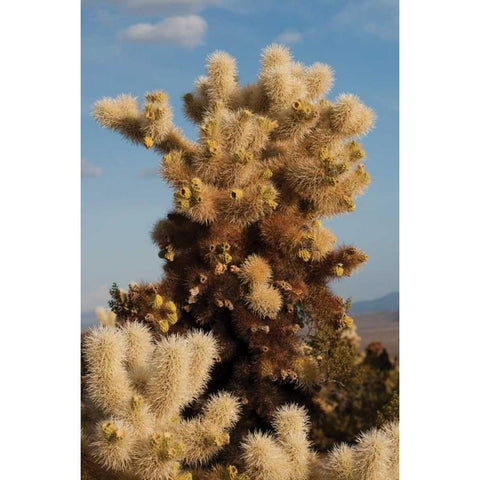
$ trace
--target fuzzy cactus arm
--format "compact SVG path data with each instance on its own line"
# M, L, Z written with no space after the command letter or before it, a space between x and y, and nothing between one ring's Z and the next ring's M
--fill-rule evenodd
M199 331L193 331L187 337L187 341L191 350L191 360L189 368L189 396L186 400L189 402L196 398L205 390L208 379L209 379L211 370L216 360L218 360L219 350L218 344L212 334Z
M133 369L139 368L144 369L148 367L154 348L153 338L147 326L136 322L129 322L124 325L122 329L124 333L126 344L126 358L125 362L128 369Z
M121 472L128 471L131 466L137 440L137 436L128 423L116 418L110 418L109 420L101 421L97 425L90 447L93 456L100 465L106 469Z
M275 430L278 441L289 461L291 472L291 480L307 480L309 475L312 452L310 450L310 443L307 438L309 427L309 423L306 410L296 405L284 405L277 410L272 423Z
M383 480L388 477L388 473L390 461L391 449L391 442L384 433L376 429L373 429L369 431L361 433L358 437L354 452L355 472L355 476L364 480Z
M106 97L98 101L94 104L93 111L94 118L102 127L111 129L118 132L128 139L135 143L141 143L143 139L141 130L142 118L137 101L133 96L124 94L114 98Z
M399 480L400 452L400 441L399 422L390 422L382 427L382 429L386 436L390 441L390 456L389 475L392 480Z
M208 58L206 67L207 73L206 86L206 95L210 102L222 102L227 104L238 89L236 60L224 52L218 51L211 54Z
M153 355L150 377L145 389L146 396L151 406L154 413L159 420L165 419L169 419L178 413L185 403L185 398L189 398L189 386L188 378L191 359L191 353L185 339L173 335L162 339L157 345Z
M354 454L353 448L344 443L335 446L329 454L328 461L326 468L329 477L333 480L354 480L355 471Z
M245 471L248 477L260 480L270 480L274 478L280 480L289 480L292 472L288 459L283 450L271 436L260 432L248 434L242 444L242 460L245 465Z
M194 150L194 145L186 138L181 130L173 125L171 108L168 103L168 96L162 91L148 93L145 97L145 104L142 112L139 108L137 100L131 95L120 95L115 98L106 97L96 102L93 107L93 116L102 127L111 129L118 132L133 143L142 144L148 149L154 147L159 151L167 153L176 148L191 154Z
M132 396L132 391L128 376L123 364L125 357L125 339L120 331L111 327L93 328L86 337L84 348L87 368L86 383L86 388L91 399L105 414L121 415L128 406Z
M210 397L205 405L203 415L199 418L182 422L177 430L182 442L185 446L185 461L189 464L203 464L214 456L226 445L230 443L229 431L238 420L240 412L240 407L238 399L227 392L221 392Z

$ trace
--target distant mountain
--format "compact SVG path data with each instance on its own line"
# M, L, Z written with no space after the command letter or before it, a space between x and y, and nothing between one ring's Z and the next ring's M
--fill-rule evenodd
M398 311L383 311L381 312L359 313L354 316L354 320L357 327L357 332L361 338L360 349L365 349L370 342L380 341L387 350L389 354L395 357L399 357L399 315Z
M370 312L397 311L395 312L399 312L399 292L393 292L391 293L379 298L371 300L355 302L352 304L351 313L354 314Z

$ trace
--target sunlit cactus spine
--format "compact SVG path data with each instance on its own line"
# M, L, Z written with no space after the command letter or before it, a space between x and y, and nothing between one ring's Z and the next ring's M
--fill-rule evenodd
M308 384L316 381L305 377L315 372L312 362L304 356L300 331L308 324L314 332L329 327L339 336L353 325L343 300L331 292L328 283L351 274L367 260L367 255L350 245L335 247L336 237L321 222L325 218L353 211L356 197L363 192L370 180L364 165L365 152L358 140L374 126L375 114L354 95L342 94L332 101L325 99L334 81L331 67L318 63L308 67L294 61L288 49L278 44L263 50L258 80L251 84L240 86L235 59L222 51L208 56L205 76L199 77L192 91L184 96L184 112L198 127L198 140L192 142L174 125L167 95L161 91L147 93L143 107L130 95L102 99L94 105L94 115L100 125L116 131L133 142L161 154L160 174L174 189L174 210L153 227L152 238L165 262L163 279L159 283L131 285L127 292L113 287L111 307L119 324L135 321L149 324L158 339L172 332L183 333L194 327L212 331L218 337L220 362L215 368L209 391L227 390L239 397L243 405L243 415L232 433L231 444L220 454L225 467L235 459L245 435L259 427L269 428L279 406L293 402L310 408L312 404Z

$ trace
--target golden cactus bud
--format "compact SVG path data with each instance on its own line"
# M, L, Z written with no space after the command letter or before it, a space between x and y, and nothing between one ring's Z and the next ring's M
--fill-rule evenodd
M262 172L261 177L262 178L266 180L268 180L272 178L273 174L272 170L269 167Z
M214 155L217 153L218 149L218 144L215 140L211 139L207 139L206 144L208 152L212 155Z
M348 147L351 161L358 161L364 158L365 156L365 152L360 143L356 141L353 141L349 143Z
M269 133L275 129L278 125L278 123L274 120L269 120L271 119L265 117L261 117L259 121L259 125L262 130L266 133Z
M136 411L140 409L144 402L143 397L140 395L136 394L134 395L133 395L131 403L132 409L132 410Z
M239 118L241 122L245 122L251 119L253 115L253 113L249 110L244 108L240 110L239 114Z
M173 313L177 312L177 308L174 302L170 300L165 303L164 308L165 309L167 313Z
M150 437L150 443L156 454L160 460L171 460L181 455L184 451L184 447L183 443L175 441L173 436L170 432L166 432L162 434L154 432Z
M193 477L191 472L185 472L180 475L175 477L175 480L193 480Z
M238 473L238 469L233 465L229 465L227 468L227 471L229 476L229 480L233 480L236 479Z
M265 203L274 209L278 206L278 204L275 200L277 196L278 192L271 186L260 186L259 191L260 194Z
M163 256L163 258L164 258L169 261L173 261L175 256L175 253L173 249L168 249L168 247Z
M155 310L159 310L163 303L163 298L159 294L155 294L152 303L152 308Z
M145 136L143 140L144 146L148 149L149 149L154 145L154 141L153 141L152 137L148 136Z
M177 208L182 209L187 209L189 206L190 208L190 202L188 199L180 198L176 197L178 198L175 198L175 204Z
M163 91L154 91L156 92L146 93L145 98L146 102L150 102L153 103L153 102L164 103L168 100L168 95Z
M367 261L368 259L368 255L363 252L361 252L360 254L359 252L358 258L359 262L363 263Z
M339 263L340 264L335 265L332 270L335 275L339 277L343 275L344 273L343 265Z
M221 264L227 265L232 261L232 257L229 253L225 252L220 254L219 254L217 258Z
M301 111L303 109L303 105L301 100L297 100L292 103L292 109L295 111Z
M216 129L217 125L217 124L216 120L210 120L202 125L201 128L202 131L206 136L211 137L214 133Z
M174 313L168 313L166 316L166 318L169 324L172 325L176 324L178 320L178 315L175 311Z
M102 425L102 429L107 439L110 439L116 430L115 425L111 422L104 422Z
M346 328L352 328L354 324L354 322L353 318L347 315L346 314L343 318L343 322Z
M343 195L342 200L348 211L354 211L355 209L355 204L352 198L348 196L344 196Z
M183 443L179 441L178 442L174 442L172 448L171 447L172 458L177 457L183 454L185 450L185 447Z
M231 198L235 200L241 200L239 199L243 198L243 191L240 189L233 189L230 194Z
M370 175L366 171L364 168L364 166L359 166L356 171L356 174L359 175L360 178L363 184L369 184L370 182Z
M224 108L224 103L221 101L219 100L215 102L214 106L214 110L215 112L219 112L220 110Z
M219 248L221 253L230 251L231 245L227 242L221 242L223 243L219 244Z
M238 163L244 165L245 165L249 163L253 160L253 155L249 152L243 149L237 149L234 154L234 160Z
M162 319L158 321L158 325L160 330L162 333L166 333L169 331L170 325L167 320Z
M160 448L162 444L162 438L158 433L154 432L150 437L150 444L155 448Z
M327 160L329 157L328 148L326 147L322 147L320 150L320 159L323 161Z
M301 259L306 262L310 260L311 258L311 253L306 249L301 249L297 252L297 256Z
M185 199L189 199L191 196L191 190L187 187L185 186L176 192L175 191L175 195Z
M230 442L230 437L229 433L223 433L214 437L214 442L217 446L221 446L228 445Z
M124 438L125 433L123 429L118 429L113 422L107 421L102 424L102 430L104 434L106 439L109 441L115 441L120 440Z
M190 183L192 191L195 193L200 193L201 191L202 182L201 181L199 178L196 177L192 179Z
M339 181L338 178L337 178L333 176L328 176L324 178L324 183L329 186L333 186L337 185Z

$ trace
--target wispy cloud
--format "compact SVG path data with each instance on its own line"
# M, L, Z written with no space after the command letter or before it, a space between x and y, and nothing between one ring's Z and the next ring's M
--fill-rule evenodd
M102 169L92 164L87 160L83 158L82 157L81 164L81 176L84 177L100 177L102 174Z
M376 36L383 39L398 39L398 0L346 0L343 4L339 12L332 17L332 25L338 28L347 29L354 31L360 31L364 33Z
M197 15L187 15L169 17L157 24L141 23L134 25L121 32L120 37L124 40L136 42L142 42L155 43L161 45L178 45L188 48L192 48L204 44L207 27L207 22L201 17Z
M142 169L138 172L138 177L143 178L145 178L158 177L159 173L159 171L158 167L150 167Z
M99 0L84 0L85 5L91 5L105 3L124 8L135 13L147 13L170 14L176 14L197 13L203 10L207 7L221 4L223 0Z
M301 42L303 39L303 37L301 33L296 31L288 30L277 36L276 41L286 44L293 44Z

